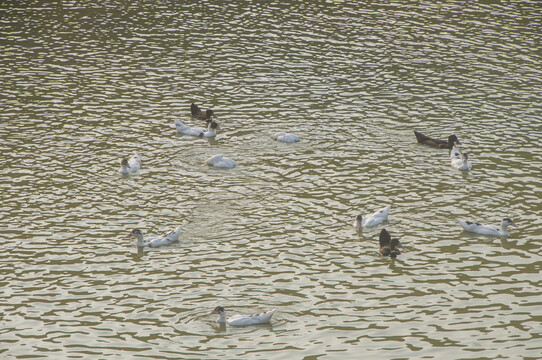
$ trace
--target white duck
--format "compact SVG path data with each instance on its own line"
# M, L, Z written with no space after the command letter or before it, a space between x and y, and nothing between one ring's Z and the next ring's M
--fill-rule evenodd
M208 165L221 168L232 168L236 166L237 164L235 161L229 158L225 157L221 154L216 154L205 161L203 165L207 164Z
M135 153L137 154L132 155L129 159L125 158L121 160L121 166L118 170L120 174L128 174L133 173L137 171L141 168L141 156L139 153Z
M517 226L510 218L506 218L501 221L500 227L493 225L485 225L468 221L461 220L457 220L459 223L466 231L484 235L501 236L508 236L507 226Z
M176 119L175 124L177 131L182 134L192 136L203 137L207 138L216 136L216 130L219 129L218 123L214 121L209 122L208 126L206 130L202 128L193 128L189 126L185 125L180 121Z
M179 226L174 229L160 236L153 237L146 239L143 238L143 234L141 230L137 229L132 230L127 237L134 237L138 239L137 247L157 247L169 245L174 242L178 241L179 236L181 231L181 226Z
M458 170L465 171L466 171L470 170L472 166L471 162L468 161L468 154L466 153L461 154L458 149L454 146L453 146L450 152L451 166L452 167Z
M372 214L364 216L358 214L353 224L353 226L359 231L361 231L362 227L372 227L377 225L381 223L386 220L388 216L391 209L391 205L385 207L378 210Z
M246 326L251 325L264 324L269 323L276 309L273 309L269 311L258 314L246 315L242 315L236 314L226 320L226 312L224 307L218 306L210 314L217 314L220 316L217 320L218 323L226 323L231 326Z
M284 132L279 132L279 133L272 135L271 136L272 139L278 141L289 143L299 142L300 141L299 137L293 134L286 133Z

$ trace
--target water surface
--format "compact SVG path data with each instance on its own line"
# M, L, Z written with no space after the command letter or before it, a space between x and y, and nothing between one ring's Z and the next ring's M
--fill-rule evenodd
M157 2L134 5L111 2L7 2L0 7L0 44L0 225L2 237L0 316L0 352L3 358L257 358L261 359L412 358L542 358L541 241L542 98L540 36L541 5L537 2L369 2L197 2L189 4ZM191 101L215 110L223 131L213 141L176 135L174 118L191 125L204 125L188 116ZM413 129L442 139L455 132L475 166L467 174L450 169L448 152L416 144ZM220 327L208 313L219 304L233 314L278 309L270 325L244 328ZM167 231L180 224L184 227L179 243L166 248L139 251L125 236L136 226L149 236ZM518 225L506 239L462 233L456 217L497 225L503 217L512 217ZM357 213L367 214L390 203L393 207L388 222L357 235L351 225ZM406 251L395 261L378 256L377 239L383 226L401 239ZM120 159L136 151L143 155L143 169L133 177L117 175ZM228 171L199 166L205 159L218 152L235 159L239 165ZM280 130L296 133L303 140L296 144L276 143L268 136Z

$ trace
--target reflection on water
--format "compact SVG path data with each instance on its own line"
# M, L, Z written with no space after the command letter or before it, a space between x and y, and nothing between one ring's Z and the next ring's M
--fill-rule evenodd
M36 3L5 3L1 22L0 189L3 250L0 353L5 357L214 358L357 357L360 348L370 357L428 357L492 358L517 356L541 358L540 323L541 220L540 177L542 143L539 20L542 12L537 2L489 4L451 1L444 4L360 3L242 3L200 2L196 4ZM386 227L406 248L396 260L378 257L378 236L382 225L357 233L351 225L357 213L369 213L388 204L393 206ZM191 102L216 111L222 130L214 140L177 135L172 121L177 118L195 127L205 124L188 116ZM474 166L465 174L451 168L447 151L417 145L413 129L441 139L455 132ZM209 312L220 304L231 313L248 314L277 307L271 326L233 328L217 325ZM136 226L149 235L162 233L180 223L183 227L180 242L165 248L140 250L124 236ZM462 233L457 218L497 225L506 216L518 223L507 239ZM137 151L143 155L142 169L133 176L118 176L119 159ZM237 160L237 168L224 170L199 166L216 152ZM295 144L277 143L269 137L279 131L295 132L302 140Z

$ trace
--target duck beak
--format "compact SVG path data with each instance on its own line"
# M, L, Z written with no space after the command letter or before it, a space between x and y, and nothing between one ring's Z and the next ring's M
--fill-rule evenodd
M460 145L462 145L462 143L458 140L456 140L456 143Z
M513 222L511 222L510 225L516 227L518 227L518 225Z
M397 246L402 249L404 249L404 246L400 243L402 242L398 242L398 245Z

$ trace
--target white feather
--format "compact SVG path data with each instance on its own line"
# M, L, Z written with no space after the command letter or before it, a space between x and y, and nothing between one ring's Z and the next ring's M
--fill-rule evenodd
M359 214L356 218L353 225L356 229L360 230L364 227L372 227L377 225L381 223L387 219L391 209L391 205L387 205L389 206L384 207L369 215L361 216L361 223L359 220Z

